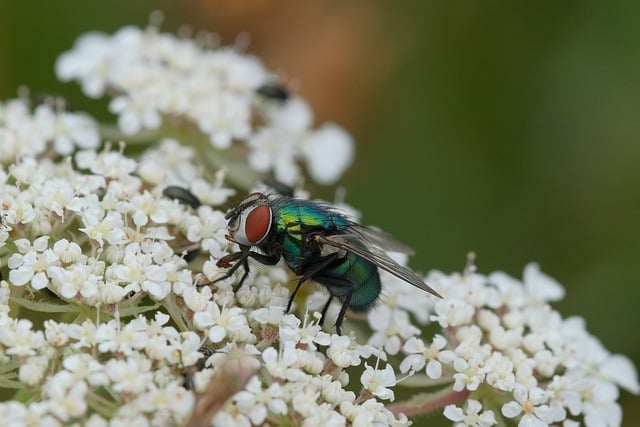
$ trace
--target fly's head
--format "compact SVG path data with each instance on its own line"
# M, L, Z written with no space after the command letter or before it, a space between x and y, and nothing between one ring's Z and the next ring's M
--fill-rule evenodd
M247 247L258 245L265 240L271 230L273 214L267 196L262 193L252 193L245 198L241 203L226 214L225 217L229 234L227 239L242 246Z

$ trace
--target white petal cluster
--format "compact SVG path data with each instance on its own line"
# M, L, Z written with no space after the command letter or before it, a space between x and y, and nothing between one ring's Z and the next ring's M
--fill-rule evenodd
M212 286L199 286L192 267L182 256L182 247L197 245L207 264L233 249L224 238L226 227L223 212L205 204L195 209L161 195L168 182L193 188L202 199L222 203L234 192L224 184L224 172L220 171L214 184L206 182L193 162L194 153L173 140L163 140L134 160L108 144L103 150L76 149L70 161L61 157L32 157L16 150L9 166L1 166L0 203L3 207L0 240L5 252L3 277L0 288L0 359L4 367L0 381L30 398L0 402L0 419L15 421L16 425L37 419L52 425L61 425L82 419L82 425L184 425L217 371L224 370L232 354L246 354L259 369L249 382L240 386L212 417L213 425L243 424L258 425L282 419L298 420L303 425L367 425L372 420L382 425L407 424L407 418L390 412L379 400L392 400L396 377L390 364L381 369L370 367L385 355L371 346L359 344L353 336L328 335L317 323L306 318L303 324L295 315L283 313L288 300L290 276L285 268L273 267L253 273L237 293L231 288L232 279ZM29 312L45 312L48 319L42 326L29 319ZM349 390L352 383L358 384L361 394ZM346 369L359 368L353 375ZM364 367L364 360L375 359Z
M458 425L499 425L495 414L518 420L520 425L554 425L566 420L580 420L588 426L618 426L621 422L621 412L617 401L619 387L636 394L640 391L636 371L627 358L609 353L595 337L588 333L583 320L575 317L564 319L548 305L564 296L564 287L540 271L537 264L528 264L525 269L522 282L499 271L488 276L475 273L446 275L440 272L432 272L425 279L444 297L434 303L429 321L437 323L442 330L429 341L418 335L406 337L403 332L412 326L411 321L388 312L401 310L399 302L407 294L415 294L414 299L420 298L410 286L398 287L394 279L386 281L388 296L383 298L383 304L369 314L369 323L376 331L370 339L379 341L379 334L385 335L387 342L402 341L402 353L406 355L400 364L400 371L415 374L424 384L450 382L451 396L470 397L466 413L460 408L450 404L444 414ZM478 401L503 402L481 415Z
M225 47L208 48L200 45L194 40L175 37L152 28L125 27L111 36L100 33L92 33L82 36L71 51L64 53L56 64L57 75L62 81L78 80L87 96L100 97L106 94L111 97L110 110L118 116L118 126L125 135L132 135L146 129L155 129L177 118L195 125L201 133L207 136L212 146L218 149L225 149L239 143L249 150L247 159L250 166L260 172L272 171L277 179L290 185L300 180L299 161L304 161L312 178L319 183L334 183L353 161L353 142L349 134L331 122L313 130L313 113L304 100L297 96L291 96L286 100L269 100L255 91L263 85L273 84L275 78L256 57Z
M60 155L69 155L77 148L95 148L101 143L96 122L88 115L81 113L67 111L48 102L44 102L32 107L29 101L21 98L0 104L0 162L6 162L18 156L37 156L50 150Z

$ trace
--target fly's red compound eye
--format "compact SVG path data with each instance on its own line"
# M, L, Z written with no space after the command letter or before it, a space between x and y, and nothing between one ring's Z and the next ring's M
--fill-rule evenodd
M269 231L271 226L271 219L272 215L271 210L267 205L258 205L247 214L245 222L245 234L248 241L253 244L257 244L265 238Z

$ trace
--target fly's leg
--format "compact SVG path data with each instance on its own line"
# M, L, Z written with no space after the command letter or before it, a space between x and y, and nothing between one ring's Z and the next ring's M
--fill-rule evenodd
M336 331L338 335L341 335L341 326L348 307L350 302L351 297L353 293L353 287L351 286L349 290L345 296L344 295L343 303L335 323Z
M324 322L325 316L327 312L331 302L333 298L333 296L330 296L325 305L321 313L321 317L319 323L320 326L322 326Z
M291 307L293 301L298 291L303 283L307 280L311 278L329 265L333 261L338 257L339 253L335 252L320 258L316 264L309 267L300 278L297 283L296 287L291 295L287 305L286 313L288 313Z
M326 287L332 295L323 308L320 324L323 322L331 301L333 297L337 297L343 302L335 324L337 334L341 336L341 326L354 291L353 285L351 281L342 278L329 276L317 276L313 278Z
M250 271L248 260L251 257L262 264L269 265L274 265L279 261L279 257L271 256L262 254L252 251L250 251L248 247L242 247L240 252L233 253L219 259L216 264L219 267L228 269L225 274L209 283L212 284L227 279L232 276L235 271L241 266L243 266L245 271L238 284L235 290L236 291L242 286ZM235 264L231 265L235 260Z

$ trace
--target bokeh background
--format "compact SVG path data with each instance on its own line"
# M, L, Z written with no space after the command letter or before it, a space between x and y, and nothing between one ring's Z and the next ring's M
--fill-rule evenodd
M33 93L63 94L77 108L109 120L104 102L87 101L76 85L57 82L52 69L57 55L70 48L77 36L92 29L111 33L126 24L145 26L153 9L165 12L163 29L174 32L186 23L195 30L217 31L224 44L249 42L247 51L258 54L271 69L278 71L291 89L308 99L315 110L317 122L336 121L353 133L357 142L356 163L339 184L347 189L346 201L364 212L364 223L378 225L418 250L410 265L417 270L461 271L469 251L476 251L479 271L487 273L499 268L519 278L526 262L539 261L543 270L568 287L567 298L555 306L565 315L585 316L589 330L601 339L609 351L626 354L640 367L640 32L640 1L507 2L328 0L301 2L297 0L207 0L175 2L157 0L33 2L2 0L0 4L0 99L14 98L20 85L28 85ZM625 427L640 423L640 398L622 393ZM419 419L418 425L451 425L440 418ZM336 188L315 188L319 197L332 198Z

